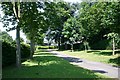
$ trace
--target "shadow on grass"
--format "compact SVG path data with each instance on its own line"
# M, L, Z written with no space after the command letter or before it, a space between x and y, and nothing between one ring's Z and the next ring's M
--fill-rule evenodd
M14 68L7 68L3 70L3 78L99 78L101 77L91 71L81 68L71 64L67 61L63 59L53 56L49 56L49 55L47 56L35 56L32 60L28 60L24 62L22 67L20 68L22 69Z
M97 52L101 52L102 51L94 50L89 50L91 51L87 51L87 53Z
M47 52L46 49L40 49L36 51L35 52L35 53L42 52Z
M78 63L83 62L80 58L68 57L60 57L70 62L73 62Z
M120 54L120 49L119 51L115 51L116 54Z
M36 55L52 55L52 54L45 52L40 52L42 53L33 54Z
M114 63L118 65L116 66L120 66L120 56L116 57L118 58L111 59L110 58L109 63Z
M96 53L94 54L102 55L111 56L112 54L112 52L98 52L100 53Z

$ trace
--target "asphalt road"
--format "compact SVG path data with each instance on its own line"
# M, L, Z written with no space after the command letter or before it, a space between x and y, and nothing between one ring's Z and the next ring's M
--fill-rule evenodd
M119 74L120 76L120 68L107 64L102 63L98 62L91 61L83 59L78 58L74 56L63 54L61 54L61 52L49 50L48 51L58 57L60 57L68 61L72 64L77 65L79 66L93 71L96 72L100 73L112 78L120 78Z

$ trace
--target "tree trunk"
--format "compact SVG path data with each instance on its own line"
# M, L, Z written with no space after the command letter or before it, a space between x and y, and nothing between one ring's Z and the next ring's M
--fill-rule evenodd
M85 52L87 52L87 47L85 43L84 47L85 45Z
M67 50L67 44L65 42L65 50Z
M19 69L21 66L21 56L20 43L20 28L21 27L17 26L16 31L16 49L17 47L16 52L16 65Z
M48 40L48 45L50 50L50 40Z
M15 17L16 17L18 22L16 30L16 65L19 69L21 66L21 56L20 43L20 28L19 24L20 14L20 0L18 0L17 5L16 4L13 0L12 4L13 6L13 11L15 15Z
M30 42L30 59L34 58L33 57L34 52L35 48L35 44L33 39L31 39Z
M71 45L71 50L73 53L73 42Z
M59 37L58 44L58 48L60 51L60 39Z
M115 39L113 37L113 53L111 54L115 55Z

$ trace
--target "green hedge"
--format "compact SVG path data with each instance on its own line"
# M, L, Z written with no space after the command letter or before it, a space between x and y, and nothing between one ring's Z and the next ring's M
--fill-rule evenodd
M11 43L11 44L7 42L3 42L2 45L2 65L3 67L8 66L12 64L15 64L16 62L16 48L14 43ZM24 59L29 57L30 55L30 47L28 45L22 44L21 45L21 58Z
M90 45L91 49L96 50L112 50L112 40L110 40L104 39L106 40L101 40L95 43ZM117 42L116 49L120 49L120 41L118 44Z

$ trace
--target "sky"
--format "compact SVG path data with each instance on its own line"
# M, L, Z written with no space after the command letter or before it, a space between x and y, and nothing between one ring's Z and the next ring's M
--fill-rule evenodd
M8 33L11 37L12 35L12 37L15 41L16 35L16 30L11 30L13 31L9 31ZM25 35L21 30L20 34L20 38L21 36L24 40L26 43L26 39L27 40ZM63 0L67 2L72 2L76 3L77 2L81 2L81 0ZM2 31L6 31L6 28L3 28L3 25L1 21L0 23L0 30ZM3 16L3 13L0 8L0 16Z

